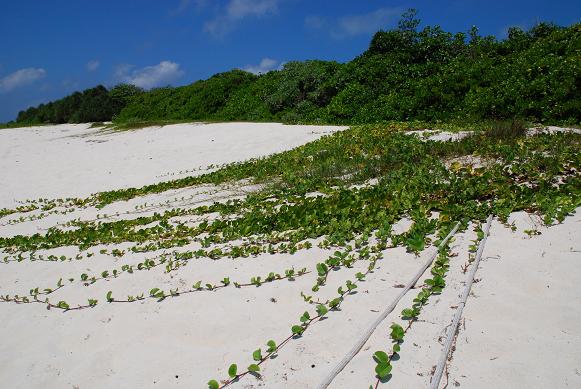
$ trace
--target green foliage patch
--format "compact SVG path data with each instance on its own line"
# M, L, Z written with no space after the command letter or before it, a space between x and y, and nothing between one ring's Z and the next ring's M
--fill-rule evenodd
M118 85L109 92L102 86L75 93L63 99L21 112L16 120L17 124L104 121L113 120L119 128L130 127L149 122L214 121L281 121L291 123L325 123L354 124L375 123L398 120L452 121L511 120L515 118L536 122L560 124L581 124L581 98L579 90L581 23L562 28L550 23L539 23L527 31L514 27L510 29L506 39L498 40L492 36L481 36L475 26L468 32L450 33L437 26L419 28L420 22L414 10L405 13L396 29L376 32L365 52L346 63L313 60L288 62L281 69L257 76L241 70L231 70L185 86L157 88L146 92L127 85Z

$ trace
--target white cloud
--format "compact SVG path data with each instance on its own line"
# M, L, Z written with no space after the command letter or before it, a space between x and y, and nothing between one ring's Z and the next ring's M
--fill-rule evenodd
M117 68L115 76L119 81L141 87L145 89L167 85L179 79L183 74L179 64L169 61L161 61L158 65L150 66L134 70L132 65L122 65Z
M0 92L8 92L20 87L31 84L36 81L46 76L47 72L41 68L25 68L17 71L1 79L0 80Z
M403 10L397 6L393 8L381 8L369 13L357 15L348 15L332 21L316 16L307 16L305 19L305 26L311 29L326 30L333 38L341 38L373 33L381 29L385 29L397 19Z
M370 13L362 15L352 15L344 17L339 20L339 28L341 32L351 36L370 33L373 33L380 29L388 26L388 24L398 18L401 12L399 8L382 8Z
M242 70L256 74L263 74L275 69L279 68L282 64L278 61L273 59L267 58L263 58L258 65L249 65Z
M92 72L96 71L99 67L100 65L100 61L96 60L91 60L86 64L86 68L88 72Z
M270 14L274 14L278 12L278 7L280 0L230 0L226 6L222 11L222 14L204 24L204 31L213 35L219 36L225 34L234 28L235 24L248 17L262 17Z

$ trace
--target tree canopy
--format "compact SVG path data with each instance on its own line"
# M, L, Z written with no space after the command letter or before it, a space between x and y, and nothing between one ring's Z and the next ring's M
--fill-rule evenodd
M499 40L491 36L480 36L476 26L466 33L450 33L437 26L427 26L421 29L414 9L404 14L396 29L378 31L372 38L368 50L348 63L315 60L289 62L281 69L257 76L241 70L232 70L186 86L153 89L147 92L130 85L118 85L109 91L102 86L75 93L62 99L20 112L16 121L22 123L48 123L83 122L112 120L119 123L158 120L239 120L350 124L413 119L430 121L464 119L476 120L518 118L544 122L581 123L581 97L578 89L581 84L581 23L562 28L550 23L540 23L527 31L514 27L509 29L507 39Z

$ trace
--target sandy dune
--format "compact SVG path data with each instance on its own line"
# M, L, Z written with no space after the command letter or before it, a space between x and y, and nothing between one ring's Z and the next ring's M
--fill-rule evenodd
M35 199L41 197L55 198L70 197L83 197L95 192L126 187L137 187L155 182L197 174L198 170L184 174L178 172L250 159L290 149L342 128L327 126L290 126L274 123L219 123L215 124L180 124L161 127L150 127L137 131L113 132L90 128L83 124L34 127L0 130L0 187L0 208L14 206L14 200Z
M248 287L203 291L158 301L150 299L135 303L100 304L92 309L64 312L46 309L42 304L21 305L0 303L0 386L8 388L204 388L210 378L226 378L229 363L245 366L252 362L251 353L271 339L281 341L305 310L314 310L300 297L300 291L309 291L317 276L313 271L297 278ZM515 214L516 233L494 220L473 293L468 301L453 357L442 385L476 388L581 388L581 215L577 213L558 226L542 227L526 214ZM84 125L0 130L0 162L1 176L0 209L27 198L81 196L104 190L145 184L192 174L194 168L248 159L295 147L341 128L337 127L236 123L229 124L179 125L119 133L101 133ZM218 284L224 277L245 284L254 276L291 269L312 268L331 253L315 246L294 255L280 254L238 259L197 259L168 274L161 267L101 280L87 288L78 279L81 273L93 274L142 261L153 253L127 255L118 258L98 253L104 247L96 246L92 258L60 262L41 261L0 264L0 294L27 294L32 287L54 287L59 279L76 278L56 292L57 298L81 304L94 297L102 300L109 290L119 297L148 291L156 287L165 289L187 287L200 280ZM249 374L231 386L235 388L314 388L351 347L357 336L401 290L395 286L406 283L435 249L430 248L417 257L400 248L385 250L377 268L354 293L346 298L340 310L317 322L301 337L290 341L276 356L263 364L261 380ZM439 357L442 340L468 276L462 269L468 261L468 247L476 236L471 228L455 236L446 289L430 302L405 339L390 381L379 387L424 388ZM105 212L111 220L149 214L169 206L191 206L223 196L244 196L244 186L188 188L112 204L101 210L91 208L0 227L0 236L34 233L75 218L90 220ZM398 314L417 294L413 289L373 335L363 349L334 381L332 388L365 388L375 382L372 352L389 347L389 325L401 321ZM328 298L365 264L355 264L354 268L331 274L320 294ZM67 247L51 251L56 255L75 256L77 248ZM541 235L529 237L524 231L536 229ZM195 243L180 250L197 249Z

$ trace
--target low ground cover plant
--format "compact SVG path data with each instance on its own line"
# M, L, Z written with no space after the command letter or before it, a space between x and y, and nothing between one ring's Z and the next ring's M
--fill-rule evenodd
M99 265L99 271L87 271L41 285L31 285L27 295L1 290L0 301L5 303L34 304L70 314L88 309L103 309L116 304L145 301L153 305L184 294L193 299L197 292L214 293L226 288L265 288L267 284L311 276L313 281L300 294L307 308L288 325L288 336L277 341L266 339L243 364L230 363L222 381L214 379L207 382L210 388L229 386L248 375L260 375L262 366L294 339L308 335L309 329L323 317L332 317L346 299L355 294L390 248L401 247L418 256L459 221L466 227L469 221L481 222L491 213L505 223L511 212L524 211L538 214L546 224L562 221L581 204L581 135L570 133L524 136L521 124L514 122L474 133L457 141L439 142L404 133L401 129L418 129L413 123L356 126L283 153L225 166L203 175L156 183L147 186L98 193L85 199L35 200L0 213L2 220L44 212L67 212L92 208L97 210L143 196L200 185L232 183L242 181L258 185L256 190L236 199L223 199L208 205L175 206L165 203L159 213L154 206L137 209L114 219L105 216L91 219L75 219L65 225L55 225L42 233L0 237L0 250L5 268L20 266L23 261L65 263L71 260L83 261L95 257L120 261L137 254L146 256L133 264ZM317 246L328 254L308 268L289 268L279 273L265 270L244 280L233 274L223 274L214 280L188 280L185 286L144 285L140 292L123 297L115 288L81 301L59 297L63 290L79 284L86 288L157 269L166 277L201 258L244 260L248 257L285 253L291 255ZM392 356L399 351L403 337L417 318L430 297L442 291L448 266L446 246L413 304L401 313L409 326L393 325L391 348L375 354L377 383L392 373ZM329 288L336 274L353 274L329 298ZM463 157L492 161L483 168L461 163ZM395 233L393 227L404 218L410 221L410 227L405 232ZM58 250L76 248L77 253L63 255Z

